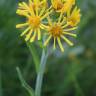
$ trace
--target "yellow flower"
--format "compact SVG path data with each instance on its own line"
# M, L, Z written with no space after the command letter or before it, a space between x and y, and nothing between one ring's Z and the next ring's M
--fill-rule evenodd
M39 38L37 39L39 40L44 36L42 30L45 30L47 38L46 39L44 42L44 46L47 46L50 41L52 40L53 42L53 49L55 49L57 44L59 45L61 51L64 52L63 41L63 40L71 46L73 46L73 43L69 40L67 36L69 36L76 37L77 35L71 32L74 31L76 28L77 30L77 25L80 21L81 14L80 13L80 8L79 10L76 6L75 8L75 0L51 0L51 5L49 4L48 6L47 2L48 4L47 0L29 0L29 2L28 4L24 2L19 3L19 6L16 13L19 15L24 16L26 18L26 22L21 24L17 24L16 27L17 28L27 28L22 32L21 36L23 36L25 37L25 41L27 41L31 42L35 41L35 38ZM53 10L54 8L56 11L55 13ZM52 18L56 16L56 19ZM58 12L60 13L57 13ZM59 15L61 16L58 16Z
M58 12L63 12L64 13L68 11L68 10L72 8L72 7L75 3L75 0L51 0L52 5L54 9Z
M24 10L29 12L29 8L30 8L31 11L32 11L32 9L35 9L37 7L41 8L45 6L46 7L47 3L46 0L33 0L33 3L32 0L29 0L29 2L27 6L25 2L22 2L17 5L19 6L19 9L23 10L24 11ZM28 8L28 7L30 7Z
M21 28L26 27L26 29L22 32L21 36L25 36L25 40L27 41L30 40L28 41L33 42L37 36L39 41L41 38L41 29L45 29L44 28L43 26L45 25L41 22L53 11L49 9L45 9L47 8L41 4L47 0L32 0L34 1L29 0L29 4L24 3L26 2L19 3L19 8L18 8L16 13L19 15L21 15L25 17L26 17L26 22L22 24L18 24L17 23L16 28Z
M71 9L74 4L75 4L75 0L66 0L66 1L63 6L63 7L60 11L64 13L65 12L66 12Z
M79 10L76 6L71 13L69 9L69 12L67 14L67 19L69 20L67 20L70 24L70 26L76 26L80 21L81 14L80 13L80 8Z
M60 14L59 20L56 22L52 23L51 19L49 18L51 17L47 17L48 21L48 26L45 26L46 30L47 28L47 33L48 37L44 43L44 46L47 46L50 40L53 39L54 44L53 45L54 50L56 47L56 42L58 42L58 44L62 52L64 52L64 50L63 46L61 42L61 38L62 39L66 42L71 46L73 46L73 44L66 36L66 35L76 37L76 34L75 34L69 31L72 31L78 28L76 27L69 27L69 23L66 23L66 18L65 18L61 15Z
M62 0L51 0L52 6L55 10L59 10L62 9L63 5L63 4Z

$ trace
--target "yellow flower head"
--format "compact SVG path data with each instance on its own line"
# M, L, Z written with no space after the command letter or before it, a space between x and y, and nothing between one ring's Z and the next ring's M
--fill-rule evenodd
M66 42L71 46L73 46L73 44L66 36L66 35L76 37L76 34L72 34L74 33L70 32L74 30L78 28L76 27L70 27L69 29L69 23L66 22L66 18L63 18L62 14L61 14L58 21L53 23L52 22L50 18L48 16L48 21L49 25L44 27L46 28L48 32L47 36L48 34L48 37L44 44L44 46L47 46L50 40L53 39L54 44L53 45L54 50L56 47L56 42L57 42L62 52L64 51L63 44L62 46L61 39L62 39Z
M26 29L22 32L21 36L23 36L25 37L25 41L27 41L31 42L35 41L35 38L38 38L39 41L44 36L43 34L45 30L45 32L47 37L45 41L44 42L44 46L47 46L50 41L52 40L53 42L53 48L55 49L57 44L58 44L62 52L64 51L63 44L63 40L71 46L73 46L73 43L69 40L67 36L77 37L76 36L76 34L72 33L76 28L77 30L77 25L80 21L80 17L81 17L80 11L75 4L75 0L51 0L51 6L50 3L49 5L47 0L29 0L29 2L28 4L24 2L19 3L19 6L16 12L17 14L26 18L26 22L21 24L17 24L16 27L17 28L24 28ZM42 29L44 30L42 33ZM54 19L55 17L55 21Z
M72 8L72 7L75 3L75 0L51 0L52 5L54 9L58 12L63 12L64 13L68 11L68 10Z
M67 14L67 17L68 21L70 24L70 26L76 26L80 21L81 14L80 13L80 9L79 9L76 7L75 7L72 12L71 14L70 10Z
M17 11L21 9L23 11L29 12L29 8L30 8L31 11L33 10L36 9L37 6L38 8L46 7L47 6L47 3L46 0L33 0L33 3L32 0L29 0L29 3L27 4L25 2L22 2L18 4L19 7L18 7L18 10ZM29 8L28 8L29 7Z
M63 8L63 4L62 0L51 0L52 6L55 10L59 10Z
M19 3L19 8L18 8L16 13L19 15L21 15L25 17L26 17L26 22L22 24L18 24L17 23L16 28L21 28L25 27L27 28L23 31L25 32L22 32L21 36L24 36L25 34L25 40L28 41L29 40L31 42L33 42L37 36L39 41L41 38L41 29L43 28L44 24L41 22L53 11L49 11L48 8L47 10L45 6L40 6L44 3L43 2L45 3L45 0L34 0L33 2L30 0L29 0L29 4L24 3L26 2ZM46 14L43 13L47 12L46 13Z

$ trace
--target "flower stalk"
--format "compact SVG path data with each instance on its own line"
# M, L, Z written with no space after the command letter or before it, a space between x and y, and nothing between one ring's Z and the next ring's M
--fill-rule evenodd
M43 49L42 54L41 60L39 68L39 72L37 74L36 86L35 89L36 87L35 92L35 96L41 96L41 91L43 79L44 74L46 66L46 62L47 62L48 55L45 51L45 49Z

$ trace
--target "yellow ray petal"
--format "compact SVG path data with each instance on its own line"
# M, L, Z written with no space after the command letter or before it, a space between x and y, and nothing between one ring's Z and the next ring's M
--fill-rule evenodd
M64 31L72 31L78 28L79 27L72 27L74 28L64 29Z
M77 5L73 10L71 15L75 15L73 14L79 11L75 11L77 10Z
M19 3L18 6L19 9L23 9L26 10L26 7L21 3Z
M64 50L63 46L59 37L57 38L58 44L62 52L64 52Z
M41 29L46 29L44 28L49 29L49 26L42 24L40 26Z
M20 2L22 3L18 3L18 6L23 8L26 7L23 3L25 2Z
M65 40L70 46L73 46L74 44L64 36L62 34L61 38Z
M42 16L45 11L46 8L42 8L42 9L39 14L40 18Z
M36 30L35 30L33 35L30 40L30 42L33 42L34 41L36 37L36 32L37 34Z
M38 3L39 0L33 0L34 3Z
M41 38L41 33L39 28L38 30L38 40L42 39Z
M56 38L54 36L54 44L53 49L56 49Z
M30 29L30 27L28 27L28 28L24 30L20 36L22 36L26 34Z
M29 7L24 1L23 4L25 6L26 10L30 12L32 14L30 15L36 16L34 15L34 11L32 7L32 5L30 8L31 2L31 0L30 0Z
M42 20L48 16L49 14L53 12L53 10L52 10L48 12L41 17L41 21Z
M25 41L28 41L30 38L33 31L32 28L26 36Z
M50 26L52 26L52 22L49 16L48 15L47 19Z
M18 6L22 7L24 5L22 3L18 3Z
M63 13L61 11L58 22L59 24L62 18L63 14Z
M46 12L49 12L52 8L52 6L49 6L51 7L47 9Z
M17 9L16 14L30 18L29 17L31 16L28 14L29 13L23 10Z
M66 17L63 17L63 19L60 23L60 25L64 26L62 25L64 25L66 21Z
M32 0L29 0L29 4L32 4Z
M63 32L63 34L69 35L75 37L77 37L77 35L72 33L67 32Z
M29 6L24 2L22 2L23 5L28 9L29 9Z
M51 39L52 38L51 34L44 43L44 46L48 46L47 45Z
M24 23L22 24L18 24L17 23L16 28L20 28L24 27L28 25L28 23Z
M69 23L67 23L63 26L61 27L63 28L70 26L69 25Z
M36 6L36 16L38 16L38 6Z

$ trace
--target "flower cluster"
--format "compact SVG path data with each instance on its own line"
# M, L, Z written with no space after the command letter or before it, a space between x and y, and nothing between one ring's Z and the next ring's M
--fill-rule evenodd
M25 29L21 34L21 36L24 36L25 40L26 41L30 42L34 42L37 38L37 40L41 40L41 37L42 39L44 35L42 34L46 33L46 39L44 43L44 47L45 45L46 47L51 40L53 41L53 46L54 50L56 48L56 44L58 44L62 52L64 51L63 45L61 39L68 43L69 45L73 46L73 43L65 36L69 35L68 36L76 37L76 34L72 33L76 28L77 30L77 25L80 21L80 17L81 17L80 11L75 4L75 0L47 0L29 0L28 3L23 2L19 3L18 8L16 12L17 14L25 17L26 18L26 22L21 24L17 24L16 27L17 28L25 28Z

